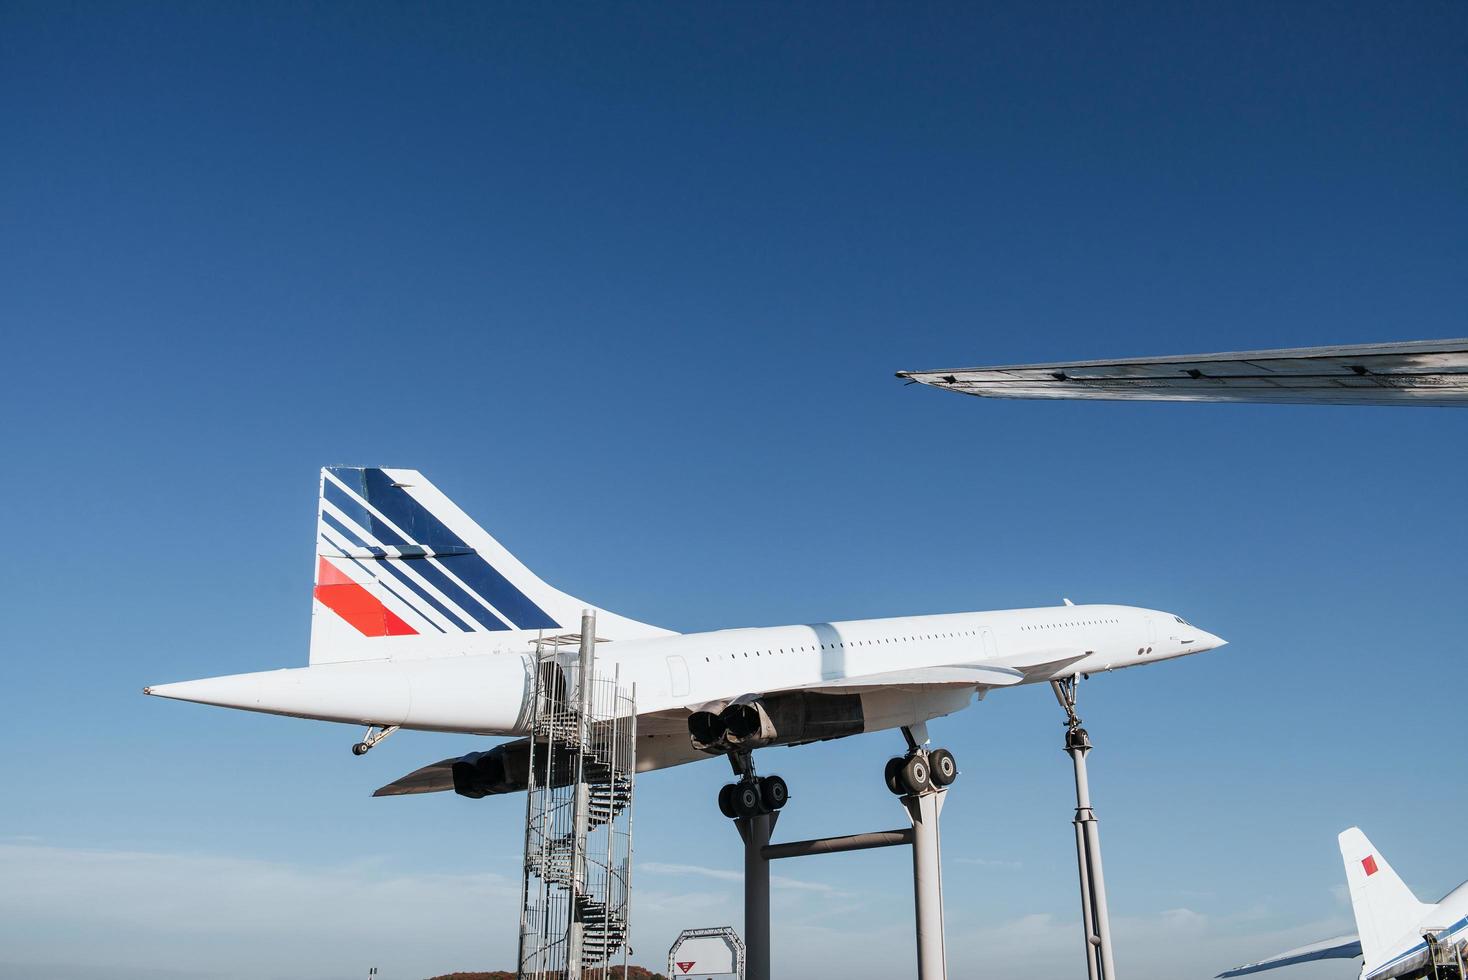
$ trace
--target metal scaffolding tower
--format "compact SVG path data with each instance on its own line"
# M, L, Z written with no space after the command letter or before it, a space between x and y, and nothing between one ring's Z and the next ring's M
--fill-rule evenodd
M623 976L627 967L631 853L631 812L635 765L635 692L620 688L616 673L604 678L595 673L595 614L583 613L581 633L541 638L536 644L529 725L531 741L518 971L519 980L606 980L619 953Z

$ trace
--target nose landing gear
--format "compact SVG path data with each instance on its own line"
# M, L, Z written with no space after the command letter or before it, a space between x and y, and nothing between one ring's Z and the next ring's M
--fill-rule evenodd
M352 746L353 755L363 756L380 742L398 731L400 726L395 725L389 726L370 725L363 739Z

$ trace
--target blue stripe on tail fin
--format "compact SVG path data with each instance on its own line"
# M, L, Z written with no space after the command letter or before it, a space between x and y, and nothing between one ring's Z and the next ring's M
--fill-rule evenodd
M553 588L539 578L420 473L413 470L337 466L322 469L318 518L318 575L340 575L327 597L340 600L334 605L319 598L313 607L311 663L320 663L525 651L538 632L573 633L588 603ZM669 635L668 631L594 607L598 612L598 636L609 640L646 638ZM403 630L362 629L378 622L404 621ZM356 616L360 605L376 618Z

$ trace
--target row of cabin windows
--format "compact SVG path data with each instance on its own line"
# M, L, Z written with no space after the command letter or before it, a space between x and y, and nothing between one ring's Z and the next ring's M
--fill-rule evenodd
M961 631L955 632L859 641L850 641L850 646L867 646L927 639L954 638L977 635L977 631ZM832 643L809 647L804 646L789 648L789 652L814 652L848 646L847 642L840 641ZM788 653L786 648L753 651L755 657ZM726 655L721 654L721 659L737 660L740 655L731 653ZM746 651L741 654L745 658L750 657L750 651ZM705 656L706 662L711 662L711 657Z
M1110 624L1119 623L1118 619L1100 619L1096 620L1077 621L1047 624L1040 624L1022 627L1022 631L1029 631L1058 628L1069 626Z

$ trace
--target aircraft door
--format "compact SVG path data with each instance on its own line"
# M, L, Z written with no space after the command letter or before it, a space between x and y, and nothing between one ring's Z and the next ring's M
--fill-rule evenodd
M669 674L670 686L670 692L673 697L679 697L688 696L690 689L690 680L687 664L682 656L668 656L666 660Z
M988 628L984 628L980 630L981 635L982 651L985 661L992 662L997 658L998 654L996 641L992 630Z

